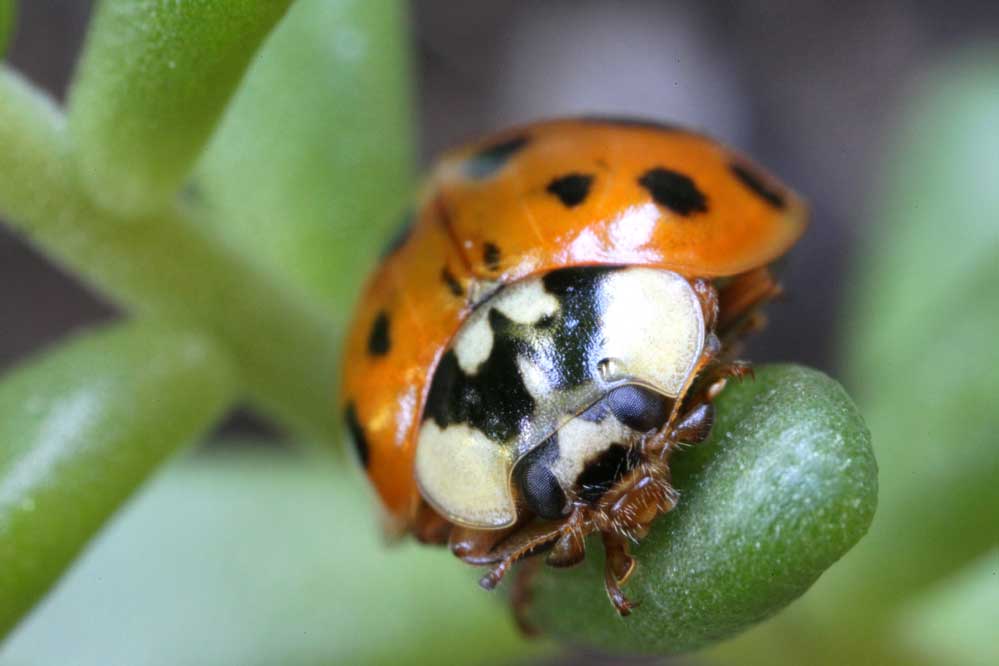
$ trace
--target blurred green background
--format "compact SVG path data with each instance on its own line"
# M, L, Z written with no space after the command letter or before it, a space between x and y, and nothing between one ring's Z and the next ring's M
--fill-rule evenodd
M383 550L366 487L351 467L288 441L327 439L337 425L323 414L333 390L337 335L360 280L412 194L415 170L443 148L493 128L546 115L597 111L663 117L699 127L753 155L806 195L813 204L813 225L784 267L788 298L770 309L771 325L747 350L753 361L789 361L819 368L842 380L868 423L880 469L880 503L869 535L793 606L749 632L682 661L727 664L999 664L999 446L995 397L999 388L999 186L999 49L999 9L987 3L818 3L378 2L304 0L267 3L192 3L171 32L169 11L132 21L127 2L105 3L73 94L67 92L92 12L89 2L22 1L6 59L10 67L69 105L70 144L61 143L62 120L48 112L16 115L37 102L5 77L0 149L7 154L0 203L11 224L0 228L0 369L15 373L0 388L0 415L53 407L61 437L144 444L143 454L120 460L101 448L84 449L80 458L107 472L77 479L53 455L44 461L64 482L31 500L80 508L63 524L35 528L28 505L18 507L28 535L53 556L0 574L7 595L38 569L60 570L121 500L184 440L200 441L157 473L92 541L64 578L0 647L0 664L101 663L620 663L621 658L519 639L503 604L477 590L474 573L443 552L409 544ZM95 421L72 382L89 378L109 395L134 395ZM118 321L124 308L154 319L76 340L44 360L39 354L88 326ZM12 417L0 425L0 471L19 455L21 425ZM73 491L105 479L120 480L99 503ZM36 175L33 151L58 158ZM60 190L67 174L79 174L78 190ZM187 25L225 25L226 30L200 33ZM190 321L206 324L211 336L187 331ZM5 23L11 3L0 1L0 27ZM132 263L119 257L142 243ZM23 131L9 119L32 118ZM23 529L12 518L0 531Z

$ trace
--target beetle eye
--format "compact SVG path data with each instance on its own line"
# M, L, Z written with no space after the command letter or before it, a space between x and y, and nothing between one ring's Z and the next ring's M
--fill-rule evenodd
M564 517L566 505L566 496L551 470L551 466L557 460L559 452L557 434L555 434L523 458L514 469L513 475L525 501L530 509L541 518L552 520Z
M618 420L625 425L637 431L644 432L660 428L666 423L672 410L672 400L650 389L640 386L631 384L616 388L607 395L606 400L611 411Z

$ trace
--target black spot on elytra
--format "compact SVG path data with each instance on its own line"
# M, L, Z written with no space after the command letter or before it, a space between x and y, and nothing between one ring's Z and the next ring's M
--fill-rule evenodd
M493 271L499 270L500 265L499 265L501 254L499 247L491 242L486 242L483 247L483 259L488 270Z
M667 132L683 132L687 130L677 125L662 121L646 118L626 116L606 115L596 114L579 117L579 120L590 123L610 125L633 128L649 129Z
M355 407L353 401L346 406L344 413L344 420L359 460L366 469L369 464L370 456L369 448L364 431L358 420Z
M661 167L656 167L646 172L638 179L638 183L651 194L656 203L682 216L687 216L693 213L702 213L707 211L707 198L698 188L692 179L681 173Z
M745 165L733 163L729 165L731 171L741 183L771 206L778 209L782 209L786 206L786 202L782 193L781 193L767 183L765 179Z
M544 519L554 520L565 516L566 500L565 494L551 470L559 458L559 450L557 432L521 459L513 469L513 479L527 505L535 514Z
M529 138L525 135L521 135L488 146L467 160L464 166L464 171L469 177L477 180L487 178L502 168L511 157L529 143Z
M668 419L673 405L665 397L650 389L636 385L625 385L612 390L606 397L607 405L618 421L632 429L641 432L645 432L662 427Z
M399 226L382 250L380 257L384 259L398 251L407 241L411 235L415 220L415 212L409 209L404 215Z
M369 333L368 342L368 351L371 356L383 356L388 353L391 345L390 340L390 319L385 311L381 311L376 318Z
M583 202L587 196L594 177L588 174L571 173L552 180L546 188L547 192L559 198L563 205L569 208L575 207Z
M580 498L589 502L596 502L620 479L640 462L640 455L637 450L625 446L621 444L613 444L587 465L577 478L576 485Z
M441 277L444 282L453 295L457 297L462 297L465 293L464 289L459 281L447 267L443 267L441 274Z
M520 432L522 425L534 413L535 403L525 385L517 364L517 356L522 346L513 330L519 326L496 310L490 310L487 316L493 335L493 346L489 355L473 375L466 374L460 366L453 350L446 352L434 373L424 412L424 419L433 418L438 426L442 429L453 423L464 423L482 432L495 442L508 442Z

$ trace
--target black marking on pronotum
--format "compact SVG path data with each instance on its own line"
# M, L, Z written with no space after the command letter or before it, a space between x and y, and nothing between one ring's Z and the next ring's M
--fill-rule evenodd
M447 267L444 267L441 272L441 277L444 282L453 295L457 297L462 297L465 293L464 289L459 281Z
M557 197L565 207L571 208L581 204L586 198L593 180L593 176L589 174L575 173L570 173L553 179L546 188L547 192Z
M738 180L750 190L773 207L778 209L782 209L787 205L783 195L775 188L767 184L766 179L762 177L749 167L736 163L732 163L728 166Z
M579 117L579 120L589 123L613 125L624 127L650 129L666 132L682 132L686 131L683 127L663 121L658 121L653 119L637 117L595 114Z
M367 468L370 458L370 451L364 431L358 420L354 403L350 402L346 407L344 413L344 420L356 452L362 465Z
M380 256L384 259L398 251L406 242L410 237L415 221L415 212L411 209L406 211L401 221L399 226L383 249Z
M517 136L488 146L469 158L464 166L464 171L469 177L477 180L489 177L504 166L511 156L526 146L529 142L529 138L525 134Z
M499 271L501 253L498 246L490 242L486 242L483 247L483 259L489 271Z
M557 311L532 323L516 323L491 306L496 293L478 307L489 309L484 315L492 333L492 347L488 356L471 375L463 371L452 348L444 354L433 375L423 415L424 419L433 418L441 429L453 423L463 423L479 430L495 442L507 442L520 434L524 424L534 416L536 403L525 385L518 361L519 357L544 371L551 386L558 390L570 389L591 381L596 371L596 350L601 344L601 321L603 304L599 296L599 286L603 276L622 267L613 266L590 266L561 269L548 274L541 280L544 289L560 302Z
M558 300L560 305L555 321L545 332L550 350L557 350L559 362L552 368L553 375L549 378L555 388L562 389L576 387L592 379L595 368L591 350L600 345L602 306L598 293L600 281L608 273L622 268L614 266L583 266L559 269L545 275L543 279L544 289Z
M386 311L380 311L371 327L368 339L368 352L373 356L383 356L388 353L391 345L390 338L390 320Z
M513 478L529 508L542 519L553 520L564 517L566 506L566 495L551 470L559 458L559 449L557 433L555 433L521 459L513 469Z
M657 167L647 171L638 179L638 183L651 194L656 203L682 216L687 216L693 213L703 213L707 211L707 198L698 188L692 179L681 173L662 167Z
M576 480L576 486L579 490L579 497L585 501L596 502L619 480L629 471L640 463L640 454L634 449L615 442L594 460L588 463Z
M522 426L534 413L535 403L525 385L517 364L517 357L522 347L515 332L519 325L492 308L486 316L493 335L493 345L489 355L472 375L466 374L460 366L454 349L445 353L434 373L424 412L424 419L432 418L441 429L453 423L464 423L482 432L493 441L506 442L517 436Z

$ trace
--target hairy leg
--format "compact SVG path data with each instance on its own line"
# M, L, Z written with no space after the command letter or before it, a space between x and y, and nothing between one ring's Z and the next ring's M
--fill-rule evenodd
M549 562L556 566L567 566L581 560L585 553L584 536L589 528L580 524L581 517L578 511L563 521L534 521L502 531L477 530L457 528L452 535L451 546L452 552L465 562L475 565L494 565L492 570L480 580L480 585L487 589L494 589L518 560L547 551L555 555Z

